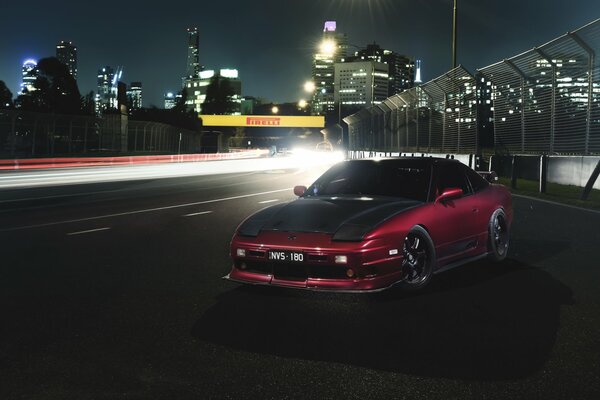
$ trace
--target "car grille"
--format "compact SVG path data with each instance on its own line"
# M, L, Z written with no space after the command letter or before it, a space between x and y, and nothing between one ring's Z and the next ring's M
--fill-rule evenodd
M294 263L279 263L257 262L246 262L246 270L250 272L272 275L278 279L301 280L305 280L309 278L318 279L349 279L346 274L346 267L342 267L335 265L317 265Z

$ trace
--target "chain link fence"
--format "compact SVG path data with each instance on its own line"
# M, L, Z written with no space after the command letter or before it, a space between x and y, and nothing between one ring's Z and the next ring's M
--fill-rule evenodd
M201 133L179 128L162 123L130 120L127 116L117 115L105 115L99 118L93 117L25 112L17 110L0 110L0 158L38 157L72 155L109 155L150 153L155 154L167 153L171 154L199 152L201 147Z
M488 142L495 152L508 154L527 153L590 155L600 153L600 67L596 61L596 55L600 50L600 19L575 31L570 32L546 44L479 70L474 76L461 66L433 80L387 99L381 104L365 109L343 119L348 125L348 150L362 150L410 152L467 153L479 154Z

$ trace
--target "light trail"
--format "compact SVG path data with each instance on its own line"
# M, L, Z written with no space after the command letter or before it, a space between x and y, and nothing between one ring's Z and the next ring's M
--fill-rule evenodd
M291 156L253 159L195 162L172 164L85 167L70 169L60 169L29 171L13 171L0 173L0 189L40 187L92 183L166 178L224 174L257 171L303 169L321 165L330 165L342 160L344 158L338 153L319 153L303 151Z

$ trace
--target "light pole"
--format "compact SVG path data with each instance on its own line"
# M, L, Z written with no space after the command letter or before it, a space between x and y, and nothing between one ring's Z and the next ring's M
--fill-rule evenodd
M457 6L458 0L454 0L453 15L453 22L452 45L452 69L455 69L457 65L457 30L458 26L457 11Z

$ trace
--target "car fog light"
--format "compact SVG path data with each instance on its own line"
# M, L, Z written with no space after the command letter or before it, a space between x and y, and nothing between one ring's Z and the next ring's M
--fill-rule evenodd
M242 262L239 266L240 269L242 270L246 270L247 268L247 267L246 263Z
M236 255L239 257L245 257L246 255L246 251L245 249L241 249L239 247L236 251Z
M346 272L347 277L349 278L353 278L355 275L355 273L353 269L348 269Z
M335 258L335 263L338 264L347 264L347 256L345 255L336 255Z

